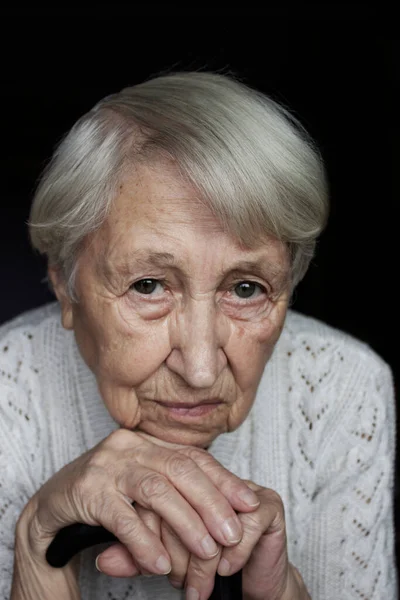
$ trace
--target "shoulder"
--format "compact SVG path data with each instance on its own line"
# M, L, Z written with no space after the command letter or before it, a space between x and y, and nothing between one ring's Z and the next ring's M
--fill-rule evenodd
M15 367L22 366L21 359L28 360L39 361L41 348L45 343L43 338L49 330L61 330L60 317L60 312L58 303L50 303L38 308L25 312L0 326L0 375L0 381L4 380L4 369L8 368L5 379L15 379ZM47 339L48 344L51 339Z
M39 326L48 318L59 319L60 311L58 302L52 302L27 311L0 325L0 340L9 334L23 327L27 328Z
M45 376L51 366L47 357L56 355L56 348L60 349L61 329L59 310L57 304L53 303L27 312L4 324L0 328L0 427L9 431L16 428L22 431L28 426L32 432L40 421L40 415L43 410L42 393L45 386Z
M24 313L0 327L0 471L7 474L14 487L18 484L20 493L26 498L31 497L41 482L48 478L50 466L49 436L51 432L48 426L51 400L55 397L52 382L57 379L56 370L59 363L68 350L68 333L62 329L58 304L52 303L43 307Z
M326 470L327 462L333 454L342 455L357 449L356 454L362 453L363 460L372 460L383 453L389 461L393 455L395 434L393 427L395 420L394 388L391 370L384 360L367 344L344 332L312 318L290 311L282 335L282 344L280 348L280 356L285 365L287 398L287 404L291 422L291 436L294 448L301 449L301 457L306 457L312 467L318 464Z
M296 540L292 550L300 565L313 535L328 541L327 561L344 576L340 579L353 588L365 577L368 590L368 579L379 573L371 589L375 588L378 581L382 591L391 577L390 569L393 563L393 537L392 508L394 484L395 440L395 415L394 388L390 369L383 359L368 345L348 334L317 320L292 311L288 314L279 349L281 383L284 387L287 412L289 419L286 438L289 451L289 479L292 537Z
M11 389L18 400L22 404L24 396L34 396L40 394L40 389L45 378L53 368L53 364L64 350L70 336L62 328L58 303L52 303L24 313L0 326L0 408L4 413L7 404L4 398Z
M342 372L356 368L377 373L382 371L388 373L390 369L386 362L366 343L345 332L315 318L301 314L289 309L283 333L284 345L291 348L288 352L294 351L297 355L309 360L323 362L335 361L336 372Z

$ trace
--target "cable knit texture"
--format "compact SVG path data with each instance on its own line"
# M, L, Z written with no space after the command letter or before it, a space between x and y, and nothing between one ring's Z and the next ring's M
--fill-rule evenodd
M283 332L263 375L253 407L244 423L234 432L219 436L210 447L211 454L233 473L275 490L281 495L285 506L290 561L300 570L313 600L395 600L397 596L392 505L395 428L393 384L389 368L368 346L314 319L289 311ZM81 359L72 333L61 329L58 304L51 304L22 315L0 328L0 599L9 600L12 579L15 524L24 506L37 489L58 470L104 438L117 428L101 400L94 377ZM183 592L173 589L165 577L120 579L107 577L95 570L95 557L102 548L96 547L81 553L80 587L83 600L172 599L184 598Z

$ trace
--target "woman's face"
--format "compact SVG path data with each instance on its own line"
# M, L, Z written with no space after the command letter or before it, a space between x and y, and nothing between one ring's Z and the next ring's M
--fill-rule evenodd
M106 223L89 239L80 258L76 281L78 303L70 303L54 271L50 272L62 309L64 327L74 330L80 352L96 377L102 397L111 415L122 427L141 430L168 442L207 447L219 434L236 429L243 421L251 408L262 373L282 329L287 308L289 263L285 245L271 238L253 249L246 248L222 229L218 221L198 199L194 190L174 173L172 169L140 167L131 178L124 181Z

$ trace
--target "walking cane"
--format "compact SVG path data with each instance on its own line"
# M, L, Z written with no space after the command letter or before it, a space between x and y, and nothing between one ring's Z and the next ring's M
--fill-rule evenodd
M56 568L64 567L75 554L85 549L95 545L114 541L118 541L116 537L102 526L93 526L77 523L68 526L60 530L48 547L46 554L46 559L49 565ZM239 572L228 577L223 577L216 574L215 579L214 588L209 600L242 600L242 591L241 570Z

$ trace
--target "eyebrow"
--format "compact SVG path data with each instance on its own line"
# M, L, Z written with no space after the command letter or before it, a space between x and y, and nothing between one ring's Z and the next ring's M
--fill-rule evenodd
M116 271L123 276L130 273L134 263L135 267L144 268L152 267L163 268L167 267L180 269L179 262L173 254L168 252L155 252L147 250L139 250L125 256L119 264L115 266ZM240 260L233 265L226 271L221 273L222 277L228 274L232 276L243 276L243 273L251 273L263 278L272 276L274 278L287 277L286 269L277 266L260 257L259 259L253 260Z
M115 267L117 271L122 274L129 273L133 263L137 266L145 268L148 267L156 267L177 266L176 260L173 254L166 252L155 252L143 250L139 250L127 255Z
M282 276L286 273L285 269L276 266L272 264L266 260L260 258L260 259L253 261L249 260L245 260L239 261L235 264L233 268L229 270L229 273L236 275L240 275L244 272L250 272L259 276L260 277L272 276L273 278Z

